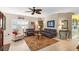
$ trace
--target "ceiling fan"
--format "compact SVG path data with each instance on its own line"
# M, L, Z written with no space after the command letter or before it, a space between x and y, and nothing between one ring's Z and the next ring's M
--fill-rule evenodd
M42 9L38 9L35 7L31 8L27 8L31 11L25 11L28 12L33 12L30 14L34 15L36 13L37 14L41 14Z

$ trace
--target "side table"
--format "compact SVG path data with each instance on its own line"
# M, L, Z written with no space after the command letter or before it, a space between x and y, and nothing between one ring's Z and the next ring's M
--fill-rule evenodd
M64 40L65 39L68 39L70 37L71 33L71 31L69 30L61 30L60 29L59 34L61 40L62 36L61 34L66 35L65 36ZM65 34L63 34L63 33L64 33Z

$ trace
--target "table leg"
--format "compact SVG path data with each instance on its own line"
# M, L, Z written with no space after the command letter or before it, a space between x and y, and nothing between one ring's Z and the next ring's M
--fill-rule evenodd
M61 32L59 32L59 36L61 40Z
M65 39L69 38L67 37L68 35L67 34L69 33L65 32L66 33L65 38Z

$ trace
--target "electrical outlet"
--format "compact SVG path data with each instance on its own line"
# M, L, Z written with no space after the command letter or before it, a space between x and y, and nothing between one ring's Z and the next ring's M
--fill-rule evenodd
M10 35L9 33L8 35Z

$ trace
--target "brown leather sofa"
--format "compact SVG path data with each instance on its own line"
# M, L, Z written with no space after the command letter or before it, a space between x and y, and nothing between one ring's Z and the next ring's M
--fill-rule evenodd
M53 38L57 36L57 30L55 29L46 29L48 28L44 29L41 33L44 37L45 36L49 38Z
M26 34L27 36L31 36L35 35L35 30L33 29L26 29L25 35Z

